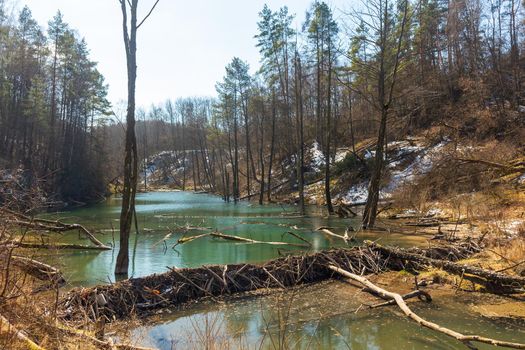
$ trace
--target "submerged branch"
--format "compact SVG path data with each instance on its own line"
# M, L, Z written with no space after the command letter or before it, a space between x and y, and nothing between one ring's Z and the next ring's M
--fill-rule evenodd
M330 264L329 268L334 271L346 277L358 282L381 296L382 298L395 300L395 302L405 315L415 321L422 326L441 333L456 339L464 344L471 349L477 349L471 342L478 342L503 347L518 349L525 349L525 344L502 341L484 337L479 335L466 335L444 327L432 322L425 320L413 312L408 306L400 294L391 292L377 286L364 277L354 274Z

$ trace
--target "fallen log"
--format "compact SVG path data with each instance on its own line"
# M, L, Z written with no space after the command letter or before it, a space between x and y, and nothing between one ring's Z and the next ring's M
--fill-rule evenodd
M284 242L259 241L242 237L230 235L225 234L217 232L213 232L209 234L213 237L229 240L247 243L256 244L280 245L285 245L290 246L301 247L306 248L311 246L311 244L303 244Z
M61 271L54 267L44 263L26 257L16 256L11 256L11 264L18 267L26 273L40 280L45 281L49 281L56 284L60 286L66 283L66 281L61 272Z
M70 224L64 223L58 220L51 220L27 217L29 216L13 211L4 208L0 208L1 211L15 218L6 220L6 223L22 227L41 231L62 232L72 231L76 230L83 233L88 239L102 250L111 250L112 248L106 245L99 240L87 229L83 225L77 224Z
M369 288L382 297L386 299L392 299L409 319L410 318L422 326L441 333L458 340L471 349L478 349L471 342L478 342L488 344L495 346L517 349L525 349L525 344L502 341L484 337L477 335L466 335L444 327L424 319L413 312L408 306L400 294L391 292L377 286L364 277L352 273L331 264L328 268L344 276L360 283L367 288Z
M260 244L275 245L284 246L282 245L299 247L303 248L307 248L311 246L311 244L303 244L284 242L259 241L251 239L238 236L229 235L217 232L208 233L190 237L183 237L177 241L173 248L181 244L187 243L200 238L207 237L213 237L231 241L253 244Z
M462 276L466 279L474 278L476 283L483 285L486 289L494 293L503 294L512 294L523 293L525 290L525 277L519 276L514 276L473 266L471 265L458 263L446 257L441 256L437 259L430 255L421 254L421 250L416 249L408 250L384 247L370 242L368 245L382 254L398 261L399 267L405 268L410 267L416 269L423 269L429 266L442 269L447 272ZM432 253L436 254L436 250Z
M55 244L47 243L40 243L18 242L12 242L7 245L15 248L32 249L47 249L54 250L52 249L61 250L65 250L69 249L74 250L106 250L106 248L99 246L83 245L77 244L73 244L53 243Z
M12 220L8 220L7 223L31 229L43 231L49 231L58 233L77 230L83 233L92 242L98 247L103 250L111 250L112 248L104 244L100 241L88 230L83 226L79 224L70 224L58 223L55 225L44 224L37 221L28 221Z

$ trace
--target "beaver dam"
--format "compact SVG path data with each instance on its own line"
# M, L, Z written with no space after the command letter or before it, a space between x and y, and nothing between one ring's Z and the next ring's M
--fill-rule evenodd
M47 270L38 277L52 276L55 284L66 284L56 300L56 312L61 333L79 335L96 348L108 348L114 340L135 344L132 348L202 348L212 338L216 348L246 348L246 344L260 344L261 348L338 348L365 349L379 345L389 337L395 337L409 349L418 349L421 344L438 341L446 348L468 347L486 349L494 345L523 348L525 333L514 330L523 326L519 322L485 320L464 307L469 296L457 292L461 289L519 298L524 291L525 278L482 268L468 260L484 249L485 239L475 238L451 242L384 233L344 233L344 227L353 224L352 219L325 219L312 212L308 218L295 217L292 206L253 206L247 204L229 205L212 196L183 193L141 194L138 207L139 233L132 249L135 277L117 282L108 279L115 256L114 250L105 248L114 244L111 229L118 212L118 198L94 207L59 214L68 222L77 222L93 230L96 238L74 231L57 235L49 232L38 245L54 245L60 249L35 250L35 242L29 236L25 250L32 252L31 258L56 266L58 270ZM425 286L441 279L423 277L423 271L438 269L454 277L458 288L447 296ZM403 286L379 281L373 277L387 276L392 273L406 281ZM39 224L56 222L56 217L47 217ZM359 302L359 294L371 295L366 302ZM32 272L42 271L43 267L30 265ZM198 334L207 334L205 342ZM348 286L348 281L359 288Z

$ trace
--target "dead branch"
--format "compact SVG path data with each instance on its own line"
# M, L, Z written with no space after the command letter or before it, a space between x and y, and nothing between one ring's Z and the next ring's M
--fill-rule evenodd
M517 276L513 276L499 272L484 269L470 265L458 263L444 257L435 258L424 256L416 248L411 251L380 246L374 243L368 243L368 246L382 253L382 255L405 262L415 268L430 266L442 269L445 271L459 275L464 275L464 279L474 278L476 283L480 284L489 290L495 293L507 294L522 293L525 288L525 277Z
M420 290L416 290L409 293L402 295L403 300L407 300L416 297L423 301L427 302L431 302L432 300L430 294L424 291ZM381 303L370 305L369 308L376 308L385 306L394 305L396 304L395 300L388 300L388 301Z
M390 292L377 286L364 277L354 274L332 265L328 268L344 276L360 283L364 286L372 290L376 293L384 298L393 299L398 306L404 313L408 317L415 321L422 326L441 333L456 339L464 344L471 349L477 349L471 342L478 342L503 347L518 349L525 349L525 344L501 341L476 335L465 335L426 320L414 313L408 306L401 295L396 293Z
M294 233L290 231L288 231L284 233L291 235L296 238L304 242L309 246L311 247L312 246L311 242L310 242L297 234Z
M347 244L349 244L350 240L350 238L347 233L346 231L345 234L346 235L340 235L333 232L327 227L321 227L317 228L317 231L321 232L329 236L337 238L342 240Z
M58 220L55 221L51 220L32 218L20 213L3 208L0 208L1 211L15 218L6 220L6 223L35 230L56 232L79 231L86 235L88 239L103 250L111 250L112 248L104 244L100 241L88 230L83 226L79 224L70 224L64 223Z

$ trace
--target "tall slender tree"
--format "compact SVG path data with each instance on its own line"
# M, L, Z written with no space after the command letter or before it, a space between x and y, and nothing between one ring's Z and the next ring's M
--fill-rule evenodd
M316 71L316 114L318 125L325 124L318 129L322 131L319 135L323 149L325 165L325 199L328 213L332 215L334 211L332 203L330 185L331 180L330 173L330 167L332 136L332 121L333 117L332 108L333 70L335 63L335 54L338 27L327 4L323 2L315 2L312 6L311 13L307 15L308 38L311 44L315 59Z
M125 153L124 162L124 184L122 196L122 206L120 218L120 244L115 269L115 275L127 275L129 262L129 237L131 229L132 219L135 212L135 198L137 189L138 173L138 157L136 136L135 129L135 92L137 72L136 51L137 53L137 31L140 27L151 14L160 0L156 1L144 19L139 22L137 20L138 0L119 0L121 6L123 37L125 49L127 65L128 85L128 95L126 121Z

